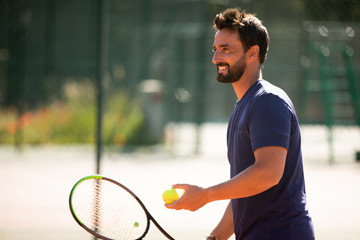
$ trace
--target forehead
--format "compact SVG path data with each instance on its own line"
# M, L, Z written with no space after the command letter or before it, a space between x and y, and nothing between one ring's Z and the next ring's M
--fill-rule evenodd
M235 31L230 29L224 28L225 29L218 30L215 35L214 40L214 45L215 47L225 45L233 46L237 46L242 45L238 32Z

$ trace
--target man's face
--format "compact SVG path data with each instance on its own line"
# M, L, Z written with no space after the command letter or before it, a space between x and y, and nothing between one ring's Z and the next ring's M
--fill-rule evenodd
M245 54L241 41L237 32L227 29L218 30L215 36L213 49L214 53L212 61L217 67L217 81L225 83L233 83L239 80L242 76L246 69Z

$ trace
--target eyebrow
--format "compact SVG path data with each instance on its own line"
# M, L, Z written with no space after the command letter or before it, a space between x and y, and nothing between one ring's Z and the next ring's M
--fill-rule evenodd
M221 46L220 44L218 48L225 48L223 47L233 48L228 44L222 44ZM214 44L213 46L213 50L217 49Z

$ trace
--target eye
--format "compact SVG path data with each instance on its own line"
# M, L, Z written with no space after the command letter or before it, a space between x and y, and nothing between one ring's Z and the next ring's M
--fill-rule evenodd
M229 48L225 47L221 50L224 51L222 52L226 54L231 52L231 50Z

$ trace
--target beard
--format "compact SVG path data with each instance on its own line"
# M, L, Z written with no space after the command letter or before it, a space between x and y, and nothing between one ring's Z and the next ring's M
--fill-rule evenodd
M217 64L217 67L222 66L227 66L227 74L217 73L217 81L223 83L233 83L239 80L243 75L246 69L245 57L244 59L244 57L238 60L233 67L230 67L230 65L226 63L221 63Z

